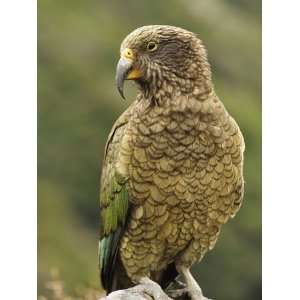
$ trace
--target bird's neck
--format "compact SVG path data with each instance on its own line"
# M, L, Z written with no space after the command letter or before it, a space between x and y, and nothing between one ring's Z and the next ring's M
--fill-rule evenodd
M187 68L184 74L186 76L180 76L171 72L164 70L163 76L154 78L149 82L139 82L140 92L140 97L153 103L153 104L162 106L171 100L181 97L203 101L204 101L214 92L209 64L207 63L196 62Z

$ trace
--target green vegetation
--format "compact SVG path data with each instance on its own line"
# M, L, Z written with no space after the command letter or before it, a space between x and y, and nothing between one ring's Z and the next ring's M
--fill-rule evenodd
M236 217L224 227L216 247L194 270L205 294L215 299L234 300L261 299L261 98L261 22L260 1L217 0L213 1L187 0L154 1L138 0L89 0L85 1L73 0L52 1L40 0L38 22L38 100L38 190L38 260L39 294L47 295L46 282L50 281L50 269L58 268L68 294L73 294L83 287L98 288L97 254L99 219L98 196L101 161L106 138L114 121L129 104L131 100L123 101L116 91L114 80L116 63L118 59L120 42L130 32L137 27L148 24L168 24L182 27L197 32L207 47L217 93L241 127L246 141L246 159L245 164L246 192L244 204ZM127 99L134 99L135 89L129 84L126 88Z

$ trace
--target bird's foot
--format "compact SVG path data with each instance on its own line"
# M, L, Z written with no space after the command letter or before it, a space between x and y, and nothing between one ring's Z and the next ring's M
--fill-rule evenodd
M178 298L182 295L187 295L189 296L191 300L212 300L207 298L203 295L203 294L201 289L199 285L192 275L189 268L181 265L176 266L176 267L179 272L183 277L186 283L186 288L184 288L180 290L176 290L173 295L177 295Z
M172 299L168 297L168 295L164 292L160 286L160 285L146 277L145 277L140 280L140 284L130 289L133 291L140 293L144 293L150 296L155 300L172 300Z
M170 297L175 299L187 295L189 296L191 300L212 300L210 299L209 299L204 296L203 295L201 289L190 289L187 287L184 288L171 290L168 291L168 294Z

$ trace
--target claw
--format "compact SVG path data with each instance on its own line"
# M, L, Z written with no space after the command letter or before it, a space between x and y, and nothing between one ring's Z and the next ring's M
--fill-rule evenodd
M186 288L187 285L178 279L176 277L175 282L180 288Z
M175 298L176 300L176 298L184 296L188 294L188 289L186 288L183 288L179 289L169 290L167 291L168 295L172 298Z

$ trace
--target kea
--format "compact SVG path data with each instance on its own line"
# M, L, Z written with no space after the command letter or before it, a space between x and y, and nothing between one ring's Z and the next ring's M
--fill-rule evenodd
M223 224L235 215L241 206L244 188L243 164L244 141L240 129L215 93L205 47L196 34L178 27L159 25L139 27L126 37L120 46L120 58L116 71L116 86L124 99L123 88L124 80L133 80L137 85L139 90L136 99L116 121L108 138L105 150L101 180L100 203L100 214L101 222L99 250L99 262L102 286L109 293L116 290L129 288L137 285L155 300L184 295L193 300L205 298L200 287L192 275L190 268L202 259L206 253L214 247ZM170 290L168 295L164 291L180 274L185 283L180 288Z

